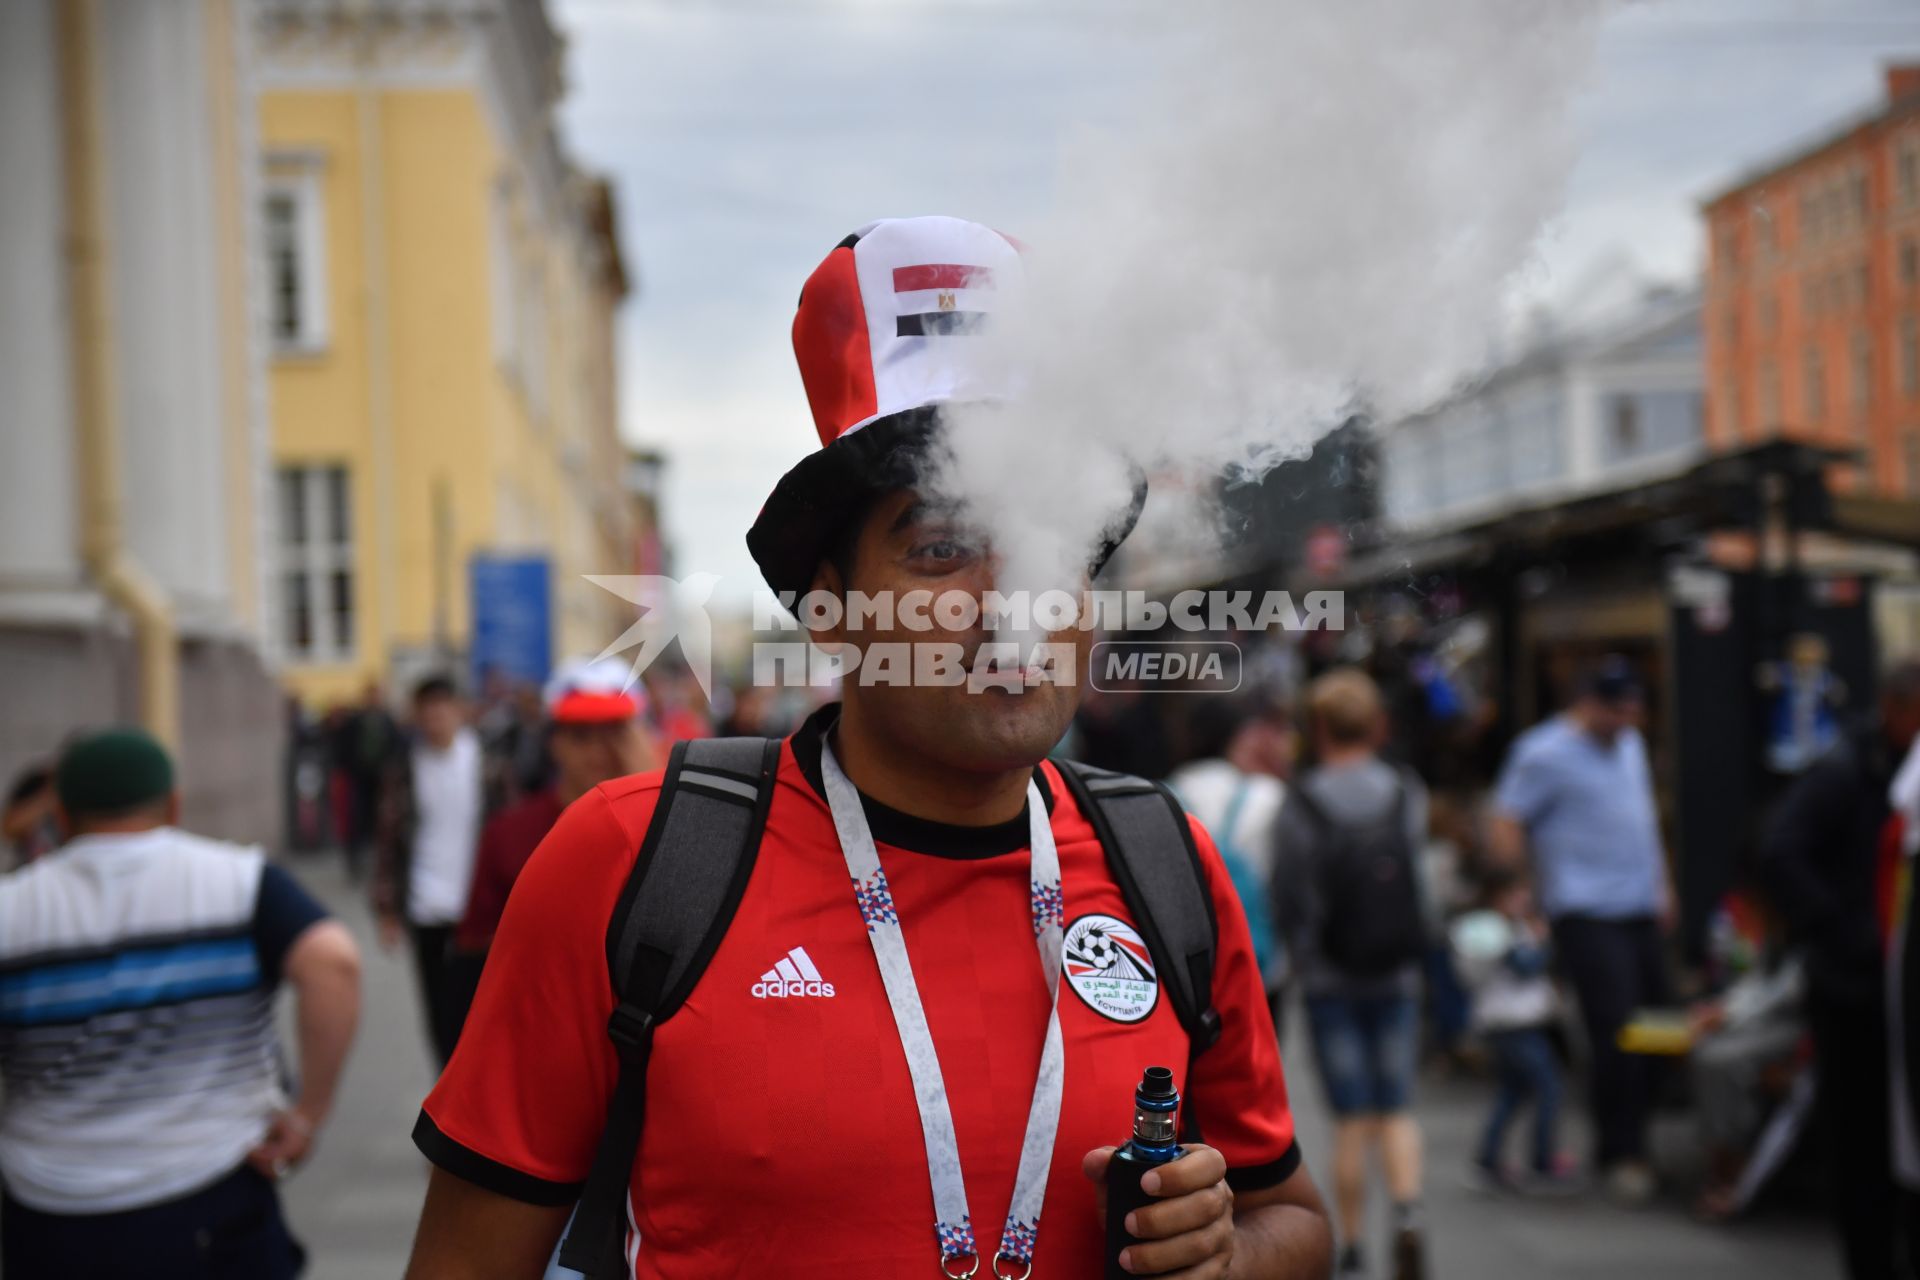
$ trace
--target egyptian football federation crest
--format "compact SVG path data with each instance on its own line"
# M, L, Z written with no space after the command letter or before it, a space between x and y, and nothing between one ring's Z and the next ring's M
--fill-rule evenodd
M1157 1004L1159 986L1150 953L1143 939L1131 925L1111 915L1091 914L1078 917L1067 928L1064 940L1064 974L1075 993L1090 1007L1103 1016L1122 1023L1136 1023L1145 1019Z

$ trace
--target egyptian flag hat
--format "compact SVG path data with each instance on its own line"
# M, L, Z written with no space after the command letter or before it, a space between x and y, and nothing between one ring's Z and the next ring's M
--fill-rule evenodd
M941 409L947 405L1008 401L1017 398L1016 371L990 356L978 336L997 313L1022 304L1026 286L1019 245L999 232L959 218L933 216L875 221L834 247L804 286L793 328L795 354L822 445L782 477L746 536L749 549L773 591L804 594L841 528L877 493L913 486L921 477L943 424ZM1146 495L1142 479L1107 542L1097 549L1090 569L1096 573L1136 522Z

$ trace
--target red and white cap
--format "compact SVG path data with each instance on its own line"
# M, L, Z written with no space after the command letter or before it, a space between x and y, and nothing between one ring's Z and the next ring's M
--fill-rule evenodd
M607 723L633 719L642 711L645 701L644 689L633 676L627 664L612 658L587 659L579 658L561 663L547 682L543 696L548 719L553 723L576 724Z
M876 221L844 239L815 270L803 289L793 327L794 348L822 447L782 477L748 534L748 547L773 590L805 593L835 533L872 493L914 485L944 405L1009 401L1017 396L1017 369L977 337L995 316L1025 306L1026 278L1017 242L982 224L949 217L930 216Z

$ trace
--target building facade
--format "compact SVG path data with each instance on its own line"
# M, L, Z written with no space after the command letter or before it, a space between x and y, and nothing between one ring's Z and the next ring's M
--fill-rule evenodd
M187 823L215 835L267 841L279 830L281 701L269 669L268 567L263 551L271 503L263 354L252 311L261 283L249 210L256 186L246 102L252 70L244 0L11 0L0 7L0 315L0 378L10 414L0 442L0 780L52 755L70 733L112 722L143 723L177 750Z
M1710 440L1720 450L1782 436L1858 452L1864 465L1838 471L1835 483L1889 495L1920 495L1920 65L1888 67L1883 106L1766 165L1704 203L1708 251L1705 316Z
M1427 532L1677 472L1697 461L1704 448L1699 296L1693 293L1653 288L1632 305L1570 333L1541 330L1518 356L1434 408L1383 426L1379 444L1383 519L1400 532Z
M547 600L525 599L513 627L541 629L558 652L595 652L624 629L632 606L582 580L585 573L631 573L632 519L617 428L614 321L628 289L609 186L571 165L554 133L562 48L539 0L254 0L270 365L270 402L279 522L271 598L287 686L315 706L357 697L370 682L405 683L431 667L462 671L492 601L472 591L478 561L545 562Z

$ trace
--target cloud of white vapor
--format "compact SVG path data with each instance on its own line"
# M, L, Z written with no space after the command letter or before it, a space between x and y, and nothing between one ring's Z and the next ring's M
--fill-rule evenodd
M1028 308L977 338L1020 367L1029 391L1018 403L961 410L938 488L967 505L1003 558L1002 591L1071 587L1141 471L1157 491L1205 492L1222 472L1258 473L1301 456L1358 401L1385 412L1419 403L1483 357L1499 323L1503 292L1557 206L1573 157L1568 108L1592 54L1602 0L1187 0L1188 40L1169 55L1163 81L1144 94L1134 128L1082 133L1063 156L1056 215L1046 227L1019 229L1028 246Z

